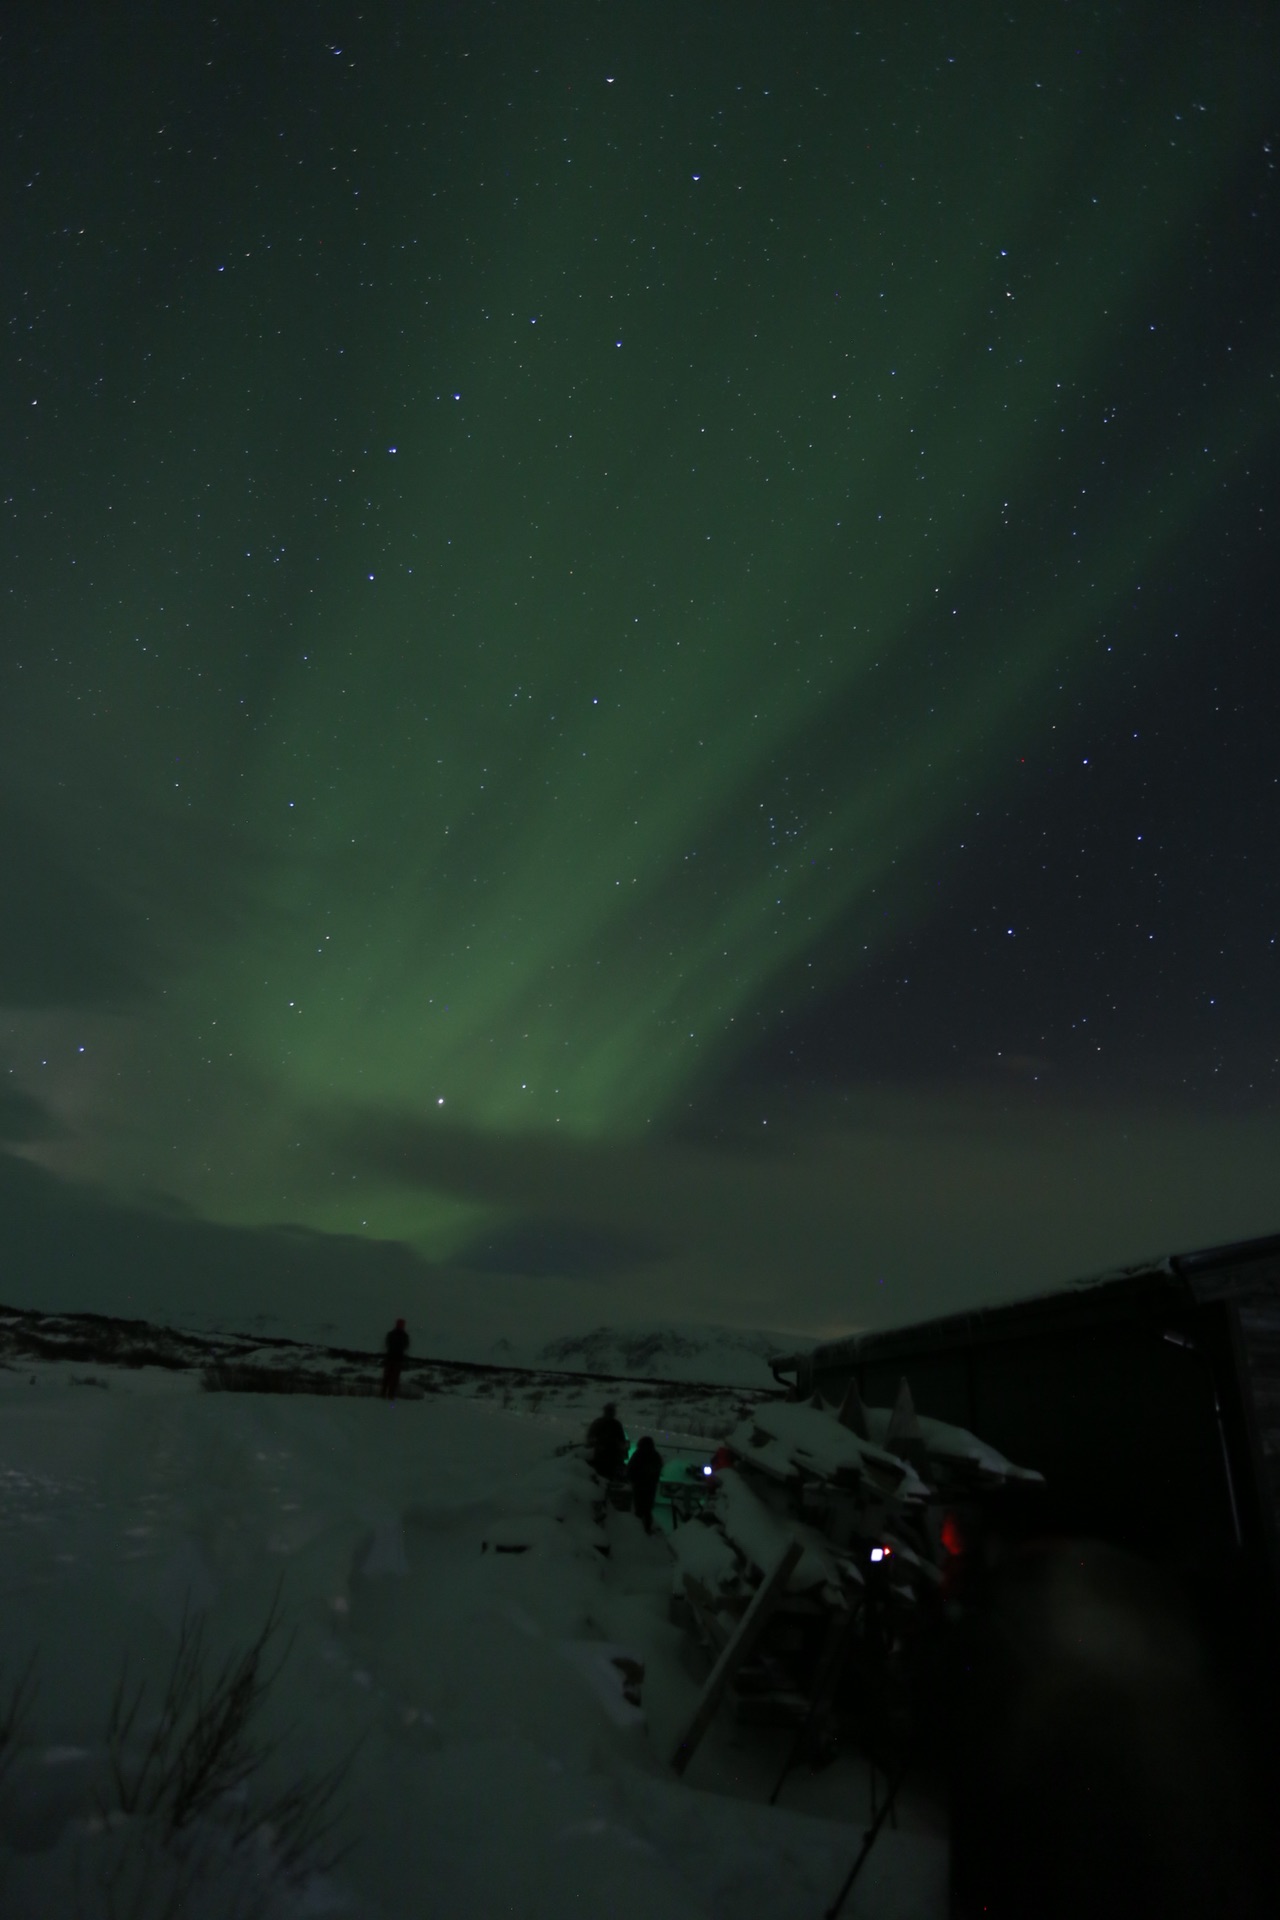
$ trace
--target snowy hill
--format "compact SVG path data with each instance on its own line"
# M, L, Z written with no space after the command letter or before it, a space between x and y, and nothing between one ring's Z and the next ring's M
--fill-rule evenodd
M603 1326L584 1334L561 1336L537 1349L536 1364L572 1371L642 1378L768 1388L777 1384L769 1368L769 1360L796 1350L796 1339L761 1331L690 1325L679 1328L625 1329Z

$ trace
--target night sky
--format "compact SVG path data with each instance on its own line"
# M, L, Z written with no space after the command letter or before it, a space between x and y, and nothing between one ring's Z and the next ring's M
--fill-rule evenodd
M3 504L0 587L0 1190L16 1224L0 1294L18 1304L192 1309L179 1246L271 1247L284 1229L359 1277L384 1258L414 1324L566 1331L606 1321L706 1320L822 1332L968 1306L1141 1257L1280 1228L1280 666L1277 662L1280 22L1272 4L870 6L847 0L183 5L31 0L3 32ZM65 1220L108 1219L133 1251L96 1260L91 1232L67 1266ZM306 1300L262 1299L288 1324Z

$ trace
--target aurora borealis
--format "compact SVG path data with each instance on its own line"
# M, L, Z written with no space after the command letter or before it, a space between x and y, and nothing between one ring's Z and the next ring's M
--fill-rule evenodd
M6 36L5 463L0 722L5 918L0 974L5 1134L18 1160L148 1218L406 1242L434 1316L484 1324L676 1315L816 1330L958 1306L1157 1250L1275 1230L1278 1080L1275 561L1278 240L1269 114L1280 34L1267 7L923 7L584 4L408 7L32 7Z

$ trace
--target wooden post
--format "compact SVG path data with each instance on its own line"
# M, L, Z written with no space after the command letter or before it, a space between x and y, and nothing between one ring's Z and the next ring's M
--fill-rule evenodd
M700 1743L734 1674L754 1648L781 1599L788 1579L804 1550L800 1542L792 1538L776 1564L754 1595L732 1636L723 1649L705 1684L695 1710L673 1753L672 1764L676 1772L682 1774Z

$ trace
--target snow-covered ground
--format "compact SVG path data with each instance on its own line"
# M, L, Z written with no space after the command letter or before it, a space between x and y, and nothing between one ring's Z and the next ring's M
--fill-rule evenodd
M14 1681L34 1652L36 1690L0 1786L0 1912L105 1915L104 1877L130 1849L150 1888L127 1911L157 1914L172 1860L146 1849L140 1824L103 1824L114 1803L104 1764L104 1734L122 1662L149 1685L138 1725L155 1705L187 1614L203 1622L214 1666L253 1641L277 1591L292 1645L265 1707L263 1731L280 1742L252 1796L354 1755L341 1795L343 1859L301 1884L274 1887L266 1912L558 1920L577 1914L614 1920L814 1920L830 1903L862 1845L873 1789L865 1764L848 1754L818 1774L797 1770L767 1806L791 1736L718 1718L682 1781L668 1762L704 1676L684 1633L668 1619L673 1563L667 1539L611 1508L598 1518L597 1488L574 1443L596 1404L547 1393L517 1404L438 1391L390 1406L374 1399L201 1391L198 1373L22 1359L0 1366L0 1718ZM945 1913L946 1845L937 1809L907 1789L858 1882L849 1915L929 1919ZM271 1851L227 1859L221 1813L196 1829L204 1863L181 1908L183 1920L227 1920L237 1872L259 1883ZM662 1406L618 1392L630 1430ZM674 1456L681 1437L653 1426L659 1446ZM689 1448L723 1416L713 1401Z

